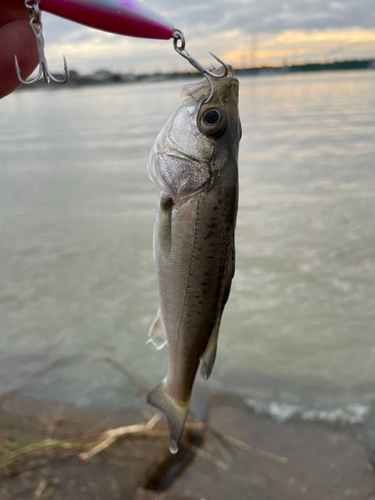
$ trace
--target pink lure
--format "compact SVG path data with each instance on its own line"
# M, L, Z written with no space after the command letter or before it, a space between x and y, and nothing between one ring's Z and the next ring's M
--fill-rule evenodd
M125 35L144 38L165 39L169 39L173 37L173 24L159 14L137 0L40 0L40 8L55 15L95 28L117 34Z

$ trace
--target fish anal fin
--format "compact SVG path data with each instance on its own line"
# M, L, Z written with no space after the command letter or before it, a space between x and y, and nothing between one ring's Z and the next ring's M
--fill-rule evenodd
M201 358L200 357L201 363L201 368L200 372L203 381L205 381L210 377L215 361L216 357L218 336L220 324L220 317L216 322L205 351Z
M231 286L232 280L234 276L235 272L235 252L234 239L232 239L230 246L229 244L227 260L224 270L223 279L223 283L224 287L223 290L223 294L221 304L221 312L222 312L227 301L229 297Z
M183 432L185 423L189 409L189 402L183 405L177 402L167 391L165 382L162 382L149 393L147 397L147 402L158 409L163 412L166 417L169 429L169 446L170 452L174 454L178 452L179 446Z
M167 338L164 326L160 308L159 308L157 312L156 316L150 328L148 335L148 339L147 343L152 342L156 348L158 350L162 349L167 343Z
M200 357L201 363L201 376L203 381L205 381L210 377L215 361L216 357L218 337L222 313L229 296L232 280L235 270L235 253L234 240L232 239L231 243L228 247L228 251L226 263L224 267L220 305L218 315L204 354Z
M154 222L153 233L153 254L154 260L156 260L155 253L155 246L156 230L156 221Z

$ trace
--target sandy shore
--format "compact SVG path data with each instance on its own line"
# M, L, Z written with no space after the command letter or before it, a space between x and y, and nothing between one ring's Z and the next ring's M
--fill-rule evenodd
M292 420L280 425L267 416L255 414L239 401L228 399L210 403L209 426L222 435L231 436L252 447L247 449L234 441L231 445L209 432L205 437L206 447L202 446L200 435L197 431L187 432L186 439L199 449L183 447L180 454L172 457L168 451L166 438L163 434L164 422L159 422L156 428L160 430L159 436L122 439L86 463L82 463L77 457L79 452L75 450L44 448L9 461L11 450L21 450L22 446L52 438L71 443L79 442L83 435L93 435L115 427L146 422L150 416L137 411L128 410L110 411L85 409L50 401L37 402L26 398L9 395L0 400L0 465L0 499L83 500L146 500L157 499L171 500L184 499L227 500L231 499L290 500L305 498L311 500L362 500L375 498L375 477L368 463L361 427L321 424ZM164 493L155 493L156 488L162 489Z

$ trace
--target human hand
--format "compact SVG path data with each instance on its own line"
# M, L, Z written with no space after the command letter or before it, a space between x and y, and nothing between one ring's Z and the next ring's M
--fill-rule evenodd
M31 74L38 64L38 53L34 35L30 26L30 22L28 10L24 4L24 0L0 0L0 99L11 93L21 84L18 79L15 68L15 61L14 56L17 55L17 57L22 77L25 79Z

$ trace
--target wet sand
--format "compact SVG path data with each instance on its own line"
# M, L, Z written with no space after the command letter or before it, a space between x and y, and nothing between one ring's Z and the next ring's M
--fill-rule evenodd
M45 450L23 457L0 469L0 499L85 500L151 500L156 498L167 500L190 499L225 500L231 499L290 500L305 498L311 500L375 499L374 474L368 463L361 426L329 425L292 420L282 424L277 423L267 416L255 414L239 401L226 398L210 402L209 425L219 433L231 436L254 447L246 450L233 445L225 445L210 433L206 436L206 450L216 458L216 463L211 462L207 454L184 449L175 458L169 454L166 436L122 439L86 463L78 460L76 451L59 450L49 451ZM73 442L88 433L98 433L115 427L145 422L150 416L138 411L127 410L111 411L85 409L50 401L35 401L14 395L6 395L0 401L0 452L15 442L18 446L50 438ZM187 433L187 441L198 446L202 443L196 431ZM176 474L172 466L177 463L180 467ZM164 422L157 423L157 428L164 429ZM158 488L164 488L164 493L154 491Z

